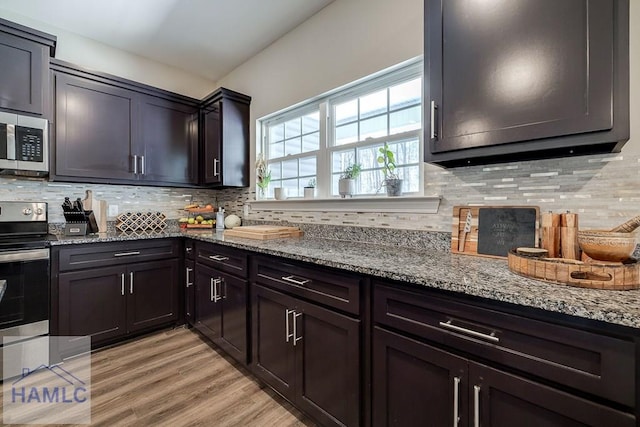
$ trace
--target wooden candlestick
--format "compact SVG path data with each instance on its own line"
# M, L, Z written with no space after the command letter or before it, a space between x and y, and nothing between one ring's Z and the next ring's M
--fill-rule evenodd
M541 226L542 230L541 243L541 248L548 250L548 257L553 258L560 257L560 251L561 247L560 243L561 239L561 234L560 230L561 222L561 215L550 212L541 214Z
M568 259L581 260L581 255L577 237L578 225L578 214L573 214L568 212L561 215L561 236L560 240L561 244L561 252L562 258Z

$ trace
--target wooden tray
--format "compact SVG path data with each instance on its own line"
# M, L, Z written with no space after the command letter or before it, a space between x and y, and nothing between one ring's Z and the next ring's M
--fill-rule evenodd
M631 264L613 263L605 263L594 261L589 263L575 260L556 258L538 258L519 255L513 250L508 253L508 264L510 271L523 276L548 282L595 289L620 290L640 289L640 263L636 262Z
M211 229L216 225L212 224L187 224L186 227L188 229Z
M505 258L510 248L520 246L537 247L539 240L539 208L535 206L454 206L452 227L451 252L499 258ZM508 219L499 233L491 233L489 229L485 232L479 232L479 219L481 209L485 219L508 211L512 214L517 212L517 217L526 212L529 220L525 222L513 222ZM471 227L469 232L464 232L468 212L471 212Z
M225 236L247 238L259 240L277 239L302 236L303 232L297 227L270 226L268 225L259 225L255 226L245 226L235 227L232 229L225 230Z

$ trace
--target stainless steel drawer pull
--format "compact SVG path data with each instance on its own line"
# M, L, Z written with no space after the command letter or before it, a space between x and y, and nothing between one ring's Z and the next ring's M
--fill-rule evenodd
M129 252L116 253L112 256L117 257L122 257L127 256L140 255L140 251L133 251Z
M460 383L461 379L458 377L454 377L454 393L453 400L454 398L453 405L454 403L453 410L453 427L458 427L460 418L459 415L459 391Z
M141 157L140 155L141 165L141 174L144 175L145 175L145 157L143 154Z
M212 279L213 281L213 285L214 293L213 302L217 302L221 300L222 298L220 295L220 291L222 280L221 278L215 278L217 279Z
M436 102L432 100L430 104L430 138L433 139L437 139L438 136L436 124L436 113L437 107Z
M291 275L289 276L284 276L280 278L283 280L292 283L296 285L302 286L310 282L311 281L310 279L296 280L293 278L296 276Z
M212 278L210 278L210 301L214 301L214 279Z
M219 176L218 166L219 162L220 161L216 158L214 158L213 165L213 176L215 177Z
M133 163L134 169L133 173L136 174L138 174L138 157L137 155L133 155Z
M286 331L285 338L287 343L288 343L290 339L294 336L294 334L290 332L291 327L289 318L292 313L296 313L292 310L286 309L285 315L286 317L285 326L286 324Z
M302 316L302 313L300 313L294 312L293 321L293 345L295 346L297 342L301 340L303 336L298 337L297 334L297 318Z
M125 273L121 273L121 293L123 297L125 294Z
M218 255L210 255L209 258L216 261L224 261L229 260L229 258L224 256Z
M130 294L133 294L134 292L134 272L130 272Z
M189 276L192 271L193 273L193 269L188 267L186 267L186 286L187 288L193 285L193 282L191 282Z
M499 338L495 336L493 332L491 334L487 334L475 331L452 324L451 319L446 322L439 322L439 325L442 327L476 337L488 340L498 344Z
M480 395L481 387L477 385L474 385L474 427L480 427Z

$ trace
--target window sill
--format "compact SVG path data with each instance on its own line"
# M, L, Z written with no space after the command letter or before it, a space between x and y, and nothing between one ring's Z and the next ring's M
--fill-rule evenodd
M300 198L281 200L256 200L246 202L250 210L265 211L311 211L334 212L371 212L404 213L421 213L434 214L438 212L441 196L426 197L422 196L404 196L400 197L358 197L354 198L306 199Z

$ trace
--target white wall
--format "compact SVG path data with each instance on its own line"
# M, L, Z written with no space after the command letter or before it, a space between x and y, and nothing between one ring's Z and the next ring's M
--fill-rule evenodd
M179 69L126 52L29 18L1 8L0 2L0 17L56 36L57 40L56 58L73 63L86 68L103 72L200 99L216 88L214 81L208 80Z
M252 96L251 115L252 151L255 145L255 120L264 116L326 92L383 69L422 54L423 48L423 0L337 0L328 6L226 76L218 82L218 86L228 87Z

